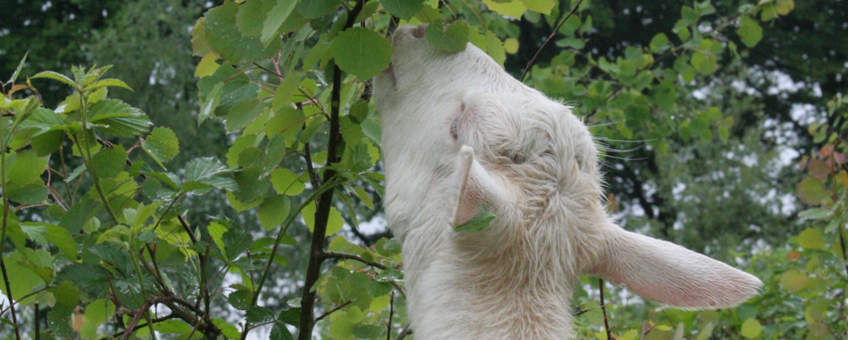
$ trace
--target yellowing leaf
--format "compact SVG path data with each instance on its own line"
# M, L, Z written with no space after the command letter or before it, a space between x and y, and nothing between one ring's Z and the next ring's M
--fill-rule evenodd
M554 0L521 0L527 8L536 12L547 15L550 15L552 8L558 3Z
M200 78L214 74L220 65L215 61L218 57L217 54L210 52L205 55L198 64L195 71L194 76Z
M504 42L504 51L509 54L514 54L518 52L519 44L518 40L514 38L507 38Z
M497 2L494 0L483 0L483 3L491 10L502 15L508 16L516 19L520 19L523 14L528 8L520 1L516 0L510 2L504 3Z
M341 214L333 207L331 207L327 224L326 233L326 237L334 234L341 230L344 224ZM316 209L314 203L309 203L302 211L302 216L308 228L312 232L314 232L315 216Z

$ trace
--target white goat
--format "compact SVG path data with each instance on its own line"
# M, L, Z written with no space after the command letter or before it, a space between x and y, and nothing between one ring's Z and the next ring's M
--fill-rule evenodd
M449 55L428 44L423 35L426 25L399 27L392 39L394 54L391 67L374 80L375 99L382 116L386 187L386 213L390 226L402 245L407 286L409 317L417 340L528 339L567 339L572 337L570 297L581 273L602 277L616 284L625 283L632 292L651 300L686 309L732 307L757 294L762 284L756 277L671 243L629 232L614 224L605 211L596 147L586 126L566 107L511 77L485 53L469 43L465 51ZM452 228L485 214L496 215L489 228L477 233L456 232Z

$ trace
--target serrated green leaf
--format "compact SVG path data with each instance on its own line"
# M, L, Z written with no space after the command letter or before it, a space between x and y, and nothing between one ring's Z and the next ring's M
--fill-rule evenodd
M62 74L52 71L44 71L39 73L32 77L32 79L44 78L49 79L56 80L70 86L78 91L82 90L75 82L68 77Z
M267 46L262 44L258 37L247 37L242 35L237 26L237 13L240 6L232 2L226 1L222 5L209 10L205 16L205 37L212 49L227 61L234 64L246 64L263 59L273 57L274 53L280 49L280 41L271 41Z
M104 80L99 80L91 84L87 85L84 89L86 91L93 91L101 88L108 87L119 87L124 88L133 92L132 88L124 82L118 79L102 79Z
M253 293L249 291L245 290L236 290L228 295L227 300L233 308L241 310L246 310L250 307Z
M338 66L346 72L353 74L359 79L364 80L371 78L387 68L391 60L393 49L388 39L377 33L369 29L360 27L356 27L343 31L332 40L331 50Z
M38 157L33 151L27 150L28 151L23 151L14 156L14 158L10 157L7 159L13 159L10 166L8 160L6 165L7 167L6 177L9 182L22 185L38 182L41 182L41 176L46 170L48 163L48 157Z
M456 52L463 51L466 47L469 40L469 26L463 22L459 21L449 25L445 29L442 22L439 20L429 25L425 32L425 36L428 40L430 44L442 50L450 52Z
M104 178L111 178L118 174L123 168L126 163L126 151L120 144L116 144L110 149L104 148L92 157L91 165L99 177Z
M27 51L24 56L19 63L19 64L8 81L5 83L10 84L11 84L15 82L21 71L24 65L28 55L29 51Z
M179 142L173 130L165 127L156 127L153 130L141 144L143 150L152 158L165 170L164 162L165 163L173 159L179 152Z
M152 124L147 116L140 110L129 105L119 100L109 99L104 99L92 105L89 110L88 115L89 122L93 124L97 124L97 129L111 135L122 137L128 137L139 136L147 132L149 128Z
M256 306L251 308L247 310L246 314L246 318L248 322L256 324L271 321L275 319L275 315L273 311L265 307Z
M294 338L286 326L286 322L278 321L274 322L270 334L270 340L294 340Z
M264 195L271 186L270 178L267 176L263 177L263 173L262 169L256 166L252 166L234 174L234 178L238 186L238 190L235 194L235 197L241 202L246 204L254 201L264 196Z

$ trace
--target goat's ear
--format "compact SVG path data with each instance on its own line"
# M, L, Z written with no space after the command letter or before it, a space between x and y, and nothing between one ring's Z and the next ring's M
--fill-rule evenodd
M459 188L459 192L452 221L452 226L457 227L475 218L494 213L497 207L504 203L507 196L504 190L489 174L481 164L475 160L472 148L463 144L460 150L458 161L458 170L457 177Z
M763 284L758 278L720 262L672 243L629 232L614 224L607 224L602 228L604 236L602 254L596 263L586 273L602 277L615 284L625 284L632 292L645 298L679 308L690 309L712 309L733 307L744 302L758 293Z

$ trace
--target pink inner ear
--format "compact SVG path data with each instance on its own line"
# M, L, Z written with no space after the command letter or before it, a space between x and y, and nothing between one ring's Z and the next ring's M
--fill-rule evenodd
M473 181L469 179L463 189L458 198L457 209L454 219L453 227L456 227L468 222L482 213L486 204L485 200L478 187Z

